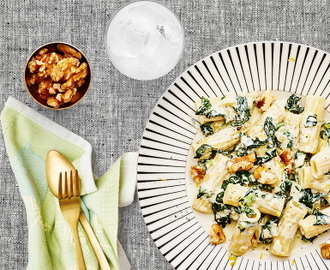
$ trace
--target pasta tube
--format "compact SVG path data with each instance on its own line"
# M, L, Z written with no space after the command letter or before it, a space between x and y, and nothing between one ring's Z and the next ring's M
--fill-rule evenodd
M298 149L299 143L300 127L302 116L300 115L289 112L286 112L285 123L285 128L287 132L289 132L291 140L292 140L292 149Z
M205 198L203 197L199 197L201 198L195 198L191 207L197 211L204 213L209 214L213 213L212 208L212 203Z
M243 131L236 128L238 127L234 127L230 125L227 125L219 131L194 144L194 148L196 149L202 145L202 144L206 144L211 146L222 150L226 150L230 148L239 142L240 138L240 132Z
M250 188L242 186L239 184L234 184L230 183L227 187L224 194L223 201L226 204L237 206L239 205L239 200L244 197L244 196Z
M302 117L301 128L301 132L299 142L299 150L303 152L310 153L314 154L317 149L319 141L319 136L323 118L325 100L323 97L311 96L307 96L306 99L305 109Z
M280 196L277 196L273 194L259 191L256 195L256 202L255 204L259 211L263 213L272 215L278 217L280 216L283 210L285 202L285 198Z
M324 176L321 178L315 178L313 172L313 170L311 166L304 166L299 172L298 174L300 182L300 185L302 189L314 189L318 191L323 193L327 193L330 189L330 185L329 176ZM317 167L318 164L313 165Z
M275 194L259 191L255 191L255 200L252 205L257 208L259 212L272 215L277 217L281 215L285 202L285 198L279 196L273 195ZM230 183L227 187L224 194L223 201L226 205L227 204L234 206L239 206L239 200L243 198L247 193L250 189L250 188L242 186L239 184L234 184Z
M330 171L330 146L326 146L328 147L324 147L321 151L317 153L311 158L310 163L312 169L312 173L315 178L320 178Z
M307 238L310 238L318 235L330 229L330 207L329 207L319 212L325 215L325 217L322 217L324 224L322 225L315 225L317 222L317 216L315 215L310 215L304 219L299 222L300 230L303 235Z
M254 211L255 215L249 217L244 213L241 214L236 227L232 236L231 239L229 246L229 251L232 255L236 256L240 256L247 252L247 251L252 244L251 241L254 234L257 228L258 222L261 216L259 211L255 208L250 208Z
M275 237L270 250L271 253L278 256L289 256L291 252L292 246L299 223L303 219L307 212L307 209L301 204L292 200L288 202L283 215L278 226L278 235Z
M228 159L228 157L221 154L217 154L214 159L213 161L213 165L209 167L206 171L206 173L203 179L203 182L201 186L202 188L211 192L218 188L218 187L222 182L228 175L228 170L224 169L226 167L226 163Z
M260 139L266 139L267 137L264 131L264 124L267 117L271 117L273 119L274 123L279 123L283 121L285 117L285 112L275 103L274 102L266 112L265 112L258 118L256 122L250 129L247 133L251 138L255 138L257 137Z

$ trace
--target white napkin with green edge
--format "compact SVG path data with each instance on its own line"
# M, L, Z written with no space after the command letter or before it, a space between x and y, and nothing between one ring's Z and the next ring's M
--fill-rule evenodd
M118 207L129 205L133 200L136 183L136 177L137 153L124 153L108 170L102 177L96 178L92 172L91 157L92 150L90 145L86 140L54 122L12 97L9 97L1 114L1 120L4 140L9 160L19 186L20 192L26 208L28 229L28 270L42 269L47 270L72 270L77 269L72 235L70 227L64 219L58 206L47 184L45 172L45 162L48 151L53 149L58 151L70 161L78 171L82 181L81 206L97 237L113 270L130 270L130 265L124 252L117 239L118 225ZM86 268L92 270L99 269L98 264L87 237L81 225L78 224L78 231L82 247Z

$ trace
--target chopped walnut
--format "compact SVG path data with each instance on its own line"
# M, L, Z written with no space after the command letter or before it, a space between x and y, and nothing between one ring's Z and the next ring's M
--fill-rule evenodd
M73 58L72 57L68 58L64 58L54 65L50 73L50 75L53 81L56 82L60 81L64 76L65 74L68 78L67 79L71 76L75 70L76 69L74 68L79 66L79 61L77 58Z
M58 50L64 53L65 57L74 57L78 59L82 59L80 58L82 57L80 52L78 52L73 48L67 45L63 44L58 44L57 46Z
M282 162L283 162L285 166L292 165L293 163L293 158L291 154L291 151L288 149L284 150L279 156L280 157Z
M59 100L54 97L49 97L47 100L47 104L52 107L57 108L61 105L59 104L61 104Z
M325 259L330 259L330 243L322 243L324 244L320 244L320 246L321 256Z
M255 160L256 162L256 157L254 152L251 153L247 155L235 158L232 159L227 162L227 166L230 173L234 173L238 171L247 170L251 170L254 165Z
M199 165L195 165L190 167L190 171L192 178L197 184L201 183L204 177L206 172L205 173L205 169L201 166Z
M216 223L211 226L210 235L210 244L215 245L219 245L217 244L224 243L226 240L226 236L224 232L222 227L218 224Z
M256 105L259 109L259 111L264 112L268 110L271 105L274 101L275 100L275 96L268 90L264 92L263 93L259 99L257 100Z

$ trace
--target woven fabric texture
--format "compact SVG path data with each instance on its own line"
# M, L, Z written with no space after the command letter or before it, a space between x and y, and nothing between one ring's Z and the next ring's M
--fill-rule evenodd
M145 125L152 110L163 93L178 76L197 61L215 52L230 46L257 41L286 41L304 44L329 52L329 4L327 0L275 0L271 1L257 0L229 0L225 1L211 0L155 0L173 10L181 20L185 33L185 46L182 58L173 70L159 79L147 81L139 81L128 78L115 69L108 58L105 47L105 31L111 17L119 8L131 1L99 0L68 0L64 1L28 0L2 0L0 12L0 62L1 66L0 85L0 111L9 96L13 96L47 117L90 142L93 150L93 167L96 175L103 175L110 166L125 152L138 150ZM55 41L68 42L81 49L89 58L92 68L93 79L91 89L81 103L68 110L54 111L43 108L31 100L25 90L23 82L23 69L29 55L42 44ZM0 269L25 269L28 261L27 246L27 220L23 202L7 156L2 135L0 138ZM134 270L168 270L172 268L159 251L150 236L140 211L137 194L134 201L130 206L120 209L119 218L119 239L123 246Z

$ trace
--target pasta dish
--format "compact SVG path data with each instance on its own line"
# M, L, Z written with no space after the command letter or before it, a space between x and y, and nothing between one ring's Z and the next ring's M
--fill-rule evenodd
M192 145L195 163L189 169L197 190L197 194L192 203L192 208L202 213L213 215L214 221L209 231L210 243L214 245L229 241L229 252L235 256L240 256L247 252L249 248L260 244L269 246L269 252L277 256L286 257L290 255L295 238L300 234L304 241L313 241L316 237L330 229L330 122L324 121L324 112L325 98L317 96L302 97L292 94L284 102L276 99L273 91L267 91L247 93L243 95L206 98L196 101L196 112L199 134ZM224 228L231 223L235 223L235 228L232 235L225 235Z

